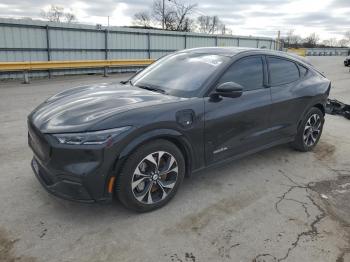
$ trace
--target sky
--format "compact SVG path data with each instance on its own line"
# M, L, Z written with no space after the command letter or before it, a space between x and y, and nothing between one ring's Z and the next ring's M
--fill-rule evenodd
M314 32L318 34L322 40L332 38L341 39L346 31L350 31L350 0L214 0L199 0L201 1L182 0L182 2L189 3L197 3L198 5L194 16L202 15L216 15L237 35L246 35L276 37L279 29L284 36L289 30L294 30L295 34L305 37ZM0 0L0 17L23 17L40 18L40 14L41 10L46 9L52 4L59 5L75 13L79 22L91 24L99 24L106 25L108 20L107 17L110 16L110 25L121 26L132 25L133 15L139 11L152 8L152 0L100 0L90 1L68 0L57 0L53 1L47 0ZM165 0L168 5L168 0Z

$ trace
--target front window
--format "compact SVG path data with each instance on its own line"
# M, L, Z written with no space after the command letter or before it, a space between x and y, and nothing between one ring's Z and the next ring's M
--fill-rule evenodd
M258 56L253 56L251 57L243 58L234 63L224 74L220 79L218 85L227 82L234 82L239 84L243 87L244 91L248 91L253 90L264 88L263 85L263 78L264 78L262 57Z
M223 63L229 61L229 57L222 56L218 55L198 53L177 53L165 57L156 62L137 75L131 80L131 84L136 86L163 91L168 94L183 97L190 97L197 96L200 90L203 85L213 72L217 70Z

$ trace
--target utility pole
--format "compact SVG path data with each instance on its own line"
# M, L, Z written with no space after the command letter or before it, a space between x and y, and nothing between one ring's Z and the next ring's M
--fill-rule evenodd
M165 0L162 0L162 29L165 29ZM173 0L167 0L170 2Z
M163 0L162 3L162 28L164 31L165 23L165 0Z
M108 40L109 42L109 28L110 24L109 21L110 17L108 15L108 20L107 29L105 31L105 60L108 60L109 57L108 52L109 54L108 48L109 50ZM104 77L107 77L108 75L108 67L104 67L104 71L103 73Z

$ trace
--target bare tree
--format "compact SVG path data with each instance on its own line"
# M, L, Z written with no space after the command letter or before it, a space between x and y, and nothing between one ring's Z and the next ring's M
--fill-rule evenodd
M173 0L174 8L175 24L176 22L175 28L176 26L175 30L180 31L191 31L191 28L194 22L193 19L189 18L189 15L191 15L197 6L197 4L186 4L177 0Z
M319 40L319 36L315 33L310 34L307 38L306 38L304 42L304 46L307 48L311 48L316 47Z
M61 22L61 20L64 14L64 8L60 6L52 5L48 11L42 10L41 12L41 16L45 18L51 22Z
M161 24L164 22L164 29L168 30L185 31L191 31L194 21L189 17L193 12L198 4L188 4L184 3L179 0L174 0L167 2L164 8L164 14L163 11L163 5L162 0L154 0L153 5L152 12L152 16L156 23Z
M282 40L284 43L285 47L297 48L300 47L301 43L303 42L302 38L298 35L296 35L294 29L292 29L288 31L286 35Z
M222 34L232 34L232 29L227 28L225 24L221 22L218 16L202 16L198 17L196 21L192 18L193 11L194 13L198 4L191 4L182 2L186 0L168 0L164 2L166 3L163 7L163 0L154 0L152 6L151 12L143 11L139 12L134 15L134 24L143 26L147 28L150 24L157 25L164 25L164 30L184 31L186 32L198 30L199 32L211 34L221 33Z
M334 47L336 47L338 43L337 39L335 38L330 38L329 41L329 46Z
M65 22L70 23L75 22L77 19L75 14L70 12L65 12L64 14Z
M285 39L285 43L286 43L288 47L290 47L292 40L292 39L294 36L294 29L292 29L288 31L287 34L286 38Z
M206 16L202 15L197 18L197 21L199 26L199 30L201 33L214 34L218 32L221 28L221 32L224 32L225 34L226 26L222 24L218 16Z
M302 37L298 35L293 35L290 40L291 45L295 45L293 46L298 47L302 41Z
M141 26L147 28L149 28L151 25L151 18L149 12L145 11L142 11L134 14L134 19L133 23L136 25Z
M344 36L345 38L348 42L349 45L350 43L350 31L346 31L348 32L345 32Z
M67 11L65 11L64 7L56 5L51 5L48 11L42 10L41 12L41 16L51 22L65 22L70 23L75 21L76 20L76 16L71 12Z
M322 41L322 45L326 46L326 47L330 46L330 40L328 39L326 39Z
M174 23L175 23L174 19L174 15L175 11L172 5L165 5L163 14L163 7L162 0L156 0L153 2L152 11L152 17L155 21L156 23L160 24L164 23L164 29L169 30L174 30Z
M344 38L344 39L339 40L338 42L338 46L343 47L348 47L350 43L350 41L349 40Z

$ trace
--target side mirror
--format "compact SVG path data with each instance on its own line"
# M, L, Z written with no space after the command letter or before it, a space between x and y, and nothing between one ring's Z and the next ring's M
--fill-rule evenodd
M218 96L234 98L239 97L243 94L243 87L240 85L234 82L227 82L221 84L217 87L216 87L214 95Z

